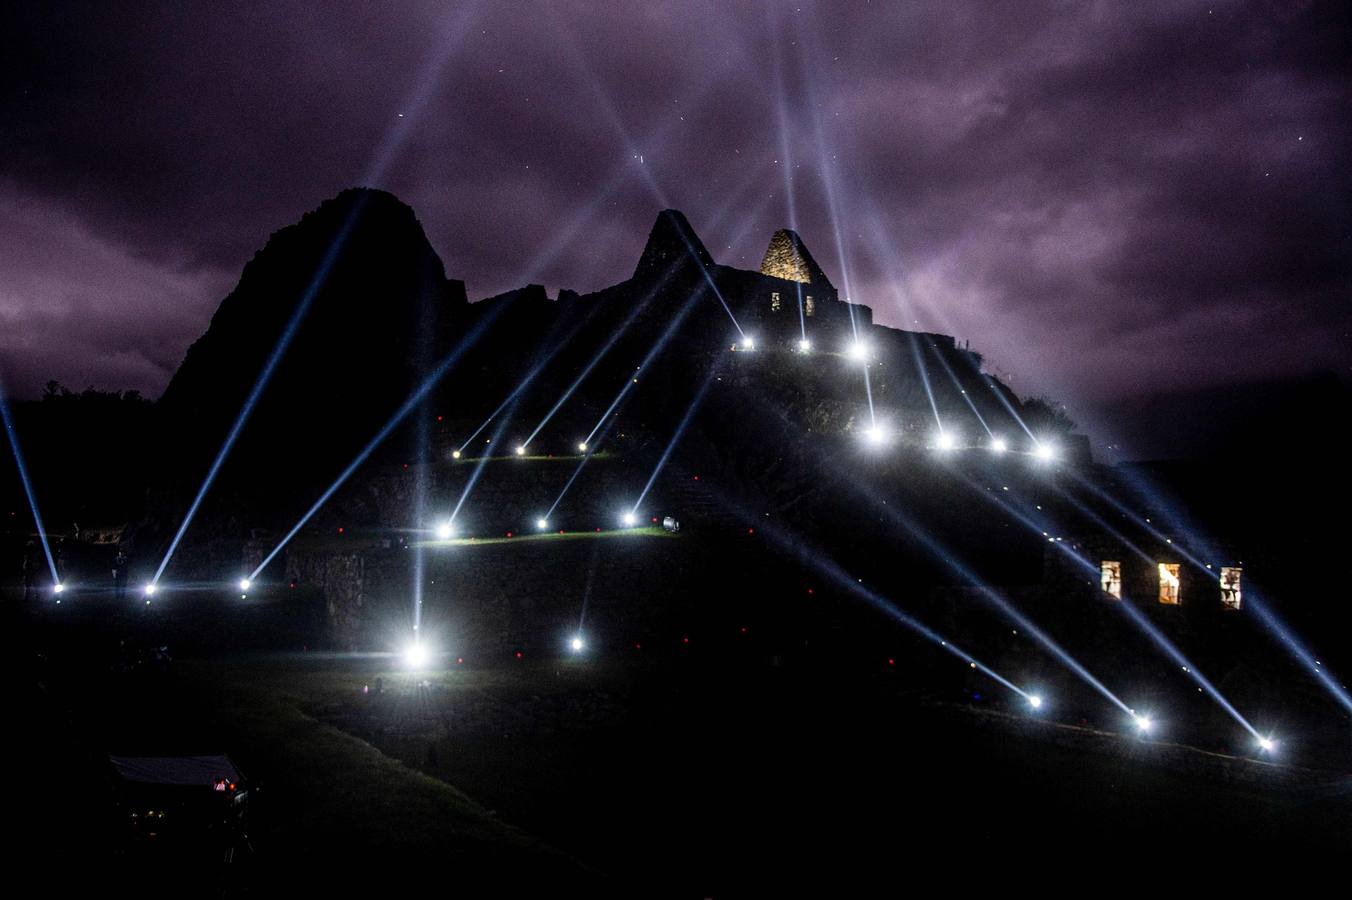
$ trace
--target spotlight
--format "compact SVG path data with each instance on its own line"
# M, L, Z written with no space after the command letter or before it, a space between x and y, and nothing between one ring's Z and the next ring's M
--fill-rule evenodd
M585 648L585 643L580 634L572 638L569 646L574 653L581 653Z
M754 338L744 334L738 348L744 351L754 351L756 346Z
M448 540L454 535L454 529L451 522L447 521L438 525L436 531L437 538L441 540Z
M147 583L144 587L143 592L146 597L150 597L156 594L157 590L157 584L153 583Z
M992 452L999 454L1004 453L1008 449L1005 441L1001 438L992 438L989 448Z
M1046 462L1056 459L1056 448L1050 444L1038 441L1035 445L1033 453L1038 460Z
M635 512L630 511L623 514L622 519L623 524L627 527L632 527L636 525L637 521L637 516Z
M810 353L812 346L811 341L803 337L797 344L797 348L800 352L805 354Z
M1147 715L1135 715L1134 718L1136 726L1141 733L1148 733L1152 727L1152 721Z
M583 441L578 443L578 450L585 453L588 448L587 442Z
M425 667L429 658L429 654L425 646L419 641L415 639L406 648L404 652L404 661L408 668L418 670Z
M954 449L957 444L957 439L955 435L946 431L940 430L935 439L934 445L938 450L947 452Z
M461 450L454 450L451 455L453 459L457 459L457 460L461 458Z
M885 445L888 441L890 435L886 427L880 424L875 423L864 430L863 435L865 441L871 446L876 448Z
M239 581L238 586L241 591L247 591L250 589L252 584L251 579L247 578L244 578Z
M1262 751L1272 753L1275 748L1275 742L1269 738L1260 737L1258 740L1258 745Z
M525 445L518 445L515 449L515 455L522 456L526 453L526 449Z
M1029 704L1033 709L1037 709L1041 708L1043 701L1039 695L1031 695L1028 699Z
M543 531L548 528L548 523L547 518L541 517L536 520L536 524L537 530Z
M847 355L850 359L858 361L867 361L870 355L870 348L868 344L862 340L857 340L847 348Z
M64 592L65 588L64 584L58 582L53 585L52 590L54 594L60 594Z

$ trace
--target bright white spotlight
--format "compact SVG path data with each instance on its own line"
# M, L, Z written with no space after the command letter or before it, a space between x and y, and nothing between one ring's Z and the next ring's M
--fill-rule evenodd
M1043 704L1042 698L1038 695L1032 695L1028 697L1029 705L1034 709L1039 709Z
M64 584L58 582L53 585L52 590L54 594L60 594L64 592L65 588Z
M585 643L582 637L579 635L573 637L570 642L570 648L575 653L581 653L585 648Z
M754 351L756 346L755 339L748 335L744 335L739 344L739 348L744 351Z
M994 453L1000 454L1006 452L1008 448L1006 443L1002 438L993 438L989 445L989 449Z
M798 343L797 346L798 351L805 354L810 353L812 346L811 341L803 337Z
M1261 750L1265 752L1273 752L1275 748L1275 742L1269 738L1260 737L1258 740L1258 744Z
M439 540L448 540L454 535L454 528L450 522L446 521L438 525L436 531L436 535Z
M515 449L515 455L522 456L526 453L526 449L525 445L518 445Z
M855 340L847 349L847 356L851 359L857 361L868 361L871 351L869 346L864 340Z
M406 647L404 654L404 661L408 668L416 670L424 668L427 664L429 659L429 654L426 647L419 640L415 640Z
M461 450L454 450L451 455L453 459L457 459L457 460L461 458Z
M1035 444L1033 453L1038 460L1046 462L1056 459L1056 448L1052 445L1038 440Z
M547 529L549 525L548 521L545 517L541 517L536 520L536 526L537 530L543 531Z
M588 443L584 441L578 443L578 450L585 453L588 448Z
M145 584L143 591L144 595L148 597L155 595L157 591L157 586L154 582Z
M627 527L632 527L636 525L638 520L635 512L631 511L623 513L622 520L623 524Z
M881 424L875 423L864 430L863 437L866 443L870 446L876 448L881 447L888 442L890 435L886 427Z
M940 430L934 439L934 444L937 449L945 452L955 449L957 442L956 436L951 432Z
M1153 724L1150 718L1145 715L1136 715L1134 717L1136 726L1141 733L1148 733L1151 729Z
M247 578L244 578L239 581L238 586L241 591L247 591L250 589L252 584L251 579Z

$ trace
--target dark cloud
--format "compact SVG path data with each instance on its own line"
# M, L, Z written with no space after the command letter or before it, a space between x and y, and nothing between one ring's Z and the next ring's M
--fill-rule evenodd
M1344 4L1136 3L1129 4L987 3L278 3L249 4L23 4L9 12L0 39L0 200L9 248L0 251L0 351L9 379L30 392L50 377L156 392L246 260L270 233L344 187L364 182L391 189L415 207L450 272L481 297L530 280L588 290L627 276L658 207L682 207L720 261L754 267L773 228L793 223L831 274L884 322L950 332L970 341L1023 392L1059 395L1086 416L1121 397L1327 368L1349 372L1352 131L1348 16Z

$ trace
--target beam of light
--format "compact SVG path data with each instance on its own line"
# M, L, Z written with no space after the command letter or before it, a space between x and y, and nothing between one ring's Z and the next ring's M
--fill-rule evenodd
M552 351L545 359L537 363L490 414L465 440L453 453L453 457L458 459L465 451L468 446L506 409L513 404L543 370L554 355ZM486 452L483 456L490 455Z
M675 230L685 246L690 259L694 262L710 291L722 307L743 340L748 339L746 335L708 270L700 261L693 242L684 229L679 223L673 223Z
M1243 608L1253 613L1270 636L1304 667L1306 671L1322 684L1333 700L1346 711L1352 714L1352 696L1344 686L1321 662L1290 626L1278 616L1253 588L1246 588ZM1185 544L1169 539L1149 520L1078 473L1072 472L1077 481L1135 524L1158 540L1165 542L1198 571L1206 574L1219 583L1219 573L1192 553ZM1117 538L1153 565L1154 560L1122 537ZM1215 548L1208 546L1204 551L1214 559L1222 556ZM1140 484L1132 484L1133 489L1140 490Z
M413 522L420 528L425 521L429 467L426 462L429 456L428 450L429 436L428 411L425 405L419 405L416 432L416 447L419 464L416 468L413 493ZM422 540L412 545L412 611L413 628L416 634L422 626L424 568L424 548Z
M992 393L1007 412L1012 420L1025 432L1030 439L1037 440L1004 392L999 387L992 376L982 370L969 355L966 360L972 365L973 372ZM868 228L868 236L877 257L889 261L893 252L887 240L878 234L876 228ZM896 275L885 280L898 308L909 310L912 306L903 295L899 287L905 280L899 271ZM917 366L928 390L927 375L916 351ZM876 210L870 208L870 221L877 217ZM912 342L918 340L914 332L909 332ZM942 326L951 332L953 328L949 323ZM930 396L932 408L934 404L932 393ZM912 316L904 320L915 321ZM939 414L935 408L936 421Z
M1253 613L1270 635L1298 661L1323 685L1333 699L1345 710L1352 714L1352 697L1342 683L1328 671L1296 634L1257 594L1252 588L1246 588L1242 606Z
M748 523L754 523L758 533L777 545L780 549L806 562L821 575L829 579L842 589L865 602L895 622L909 629L1020 696L1032 706L1032 694L1021 688L938 632L901 609L890 600L864 585L856 578L851 576L835 561L817 549L809 547L802 538L774 522L757 519L736 508L736 513Z
M1202 555L1211 560L1225 556L1218 547L1186 523L1185 518L1164 496L1162 492L1153 491L1147 483L1119 467L1117 472L1125 478L1128 488L1136 492L1148 503L1147 495L1162 511L1162 517L1172 523L1179 541L1166 534L1149 519L1140 514L1078 472L1070 470L1069 475L1123 515L1137 524L1140 528L1178 552L1183 558L1200 570L1209 571L1205 560L1190 551L1189 546L1200 546ZM1213 571L1211 577L1219 577Z
M866 488L846 478L837 483L851 488L897 527L908 533L928 551L932 557L960 579L974 587L979 596L1015 623L1083 681L1115 706L1129 715L1133 715L1132 710L1082 664L1009 601L993 588L983 582L967 564L941 544L913 519L894 505L883 502Z
M152 583L160 579L271 377L294 337L314 298L326 282L329 274L364 209L367 195L362 194L352 206L338 232L329 246L255 382L153 577ZM465 5L456 10L442 30L438 51L424 67L411 93L402 105L416 114L424 109L451 56L450 46L461 39L475 12L475 6ZM393 127L376 149L361 184L375 184L381 182L407 138L413 119L405 115L395 119Z
M636 374L627 379L612 401L583 440L578 445L584 455L549 508L546 517L550 518L597 450L599 436L604 438L616 420L617 412L632 388L638 383ZM645 371L660 354L678 331L685 318L692 312L700 298L701 291L697 288L686 300L636 368L635 373ZM748 212L742 227L734 238L734 243L760 210L759 206ZM663 282L680 269L675 261L663 276Z
M480 430L507 407L508 402L512 404L508 413L496 427L489 444L500 444L508 426L517 401L521 393L554 358L583 328L600 310L600 304L594 304L584 317L573 325L563 338L551 345L548 351L490 418ZM448 522L453 526L458 515L472 493L484 471L490 456L487 452L478 458L448 518ZM544 340L546 344L555 332L553 327ZM524 455L525 446L518 446L517 455Z
M912 332L907 332L917 371L920 375L925 392L928 399L939 430L943 431L943 424L937 406L925 364L919 346L919 336Z
M554 359L599 312L599 305L594 305L581 319L575 322L563 338L553 343L543 357L539 358L503 400L452 454L457 459L476 438L507 409L515 404L523 393L548 366ZM494 442L500 437L503 429L499 428L495 435ZM519 445L518 456L524 453L524 445ZM500 304L496 305L499 312L506 304Z
M792 144L790 140L780 53L771 54L772 62L774 108L779 142L779 157L783 162L782 169L788 217L787 227L796 233L798 227L796 217L796 196L793 179ZM800 328L799 352L809 352L811 343L807 340L802 284L795 281L795 290ZM777 22L772 22L771 26L778 35Z
M951 381L967 404L989 437L994 437L993 433L972 399L957 377L949 363L936 344L931 343L931 347Z
M552 517L555 511L587 464L594 455L599 444L598 435L602 438L608 433L616 420L617 410L629 392L637 383L637 377L629 377L581 444L588 448L546 513L546 518ZM699 298L699 292L695 291L685 302L662 334L650 349L636 371L642 372L654 361L674 335L683 321L694 308Z
M974 587L981 598L999 610L1096 691L1128 715L1132 715L1132 710L1084 666L1000 593L982 581L968 565L933 538L916 522L892 505L878 502L869 491L855 484L855 489L871 502L885 516L919 542L938 561L956 575ZM850 484L848 480L840 483Z
M714 380L715 369L711 367L698 391L686 411L661 455L647 482L633 505L633 511L637 512L681 438L703 401Z
M561 490L549 507L545 515L547 519L552 517L559 504L566 495L582 471L585 465L595 451L589 450L584 452L583 460L580 460Z
M676 260L670 264L659 279L648 290L582 372L574 381L524 443L528 445L551 418L638 317L652 302L681 269L680 261ZM584 440L578 442L578 450L583 453L587 452L601 424L617 404L612 404L612 409L605 414ZM732 204L728 204L715 213L713 221L719 223ZM626 388L633 383L632 379L626 383ZM692 247L687 240L687 248Z
M694 308L701 292L696 290L682 306L634 371L641 374L649 367L670 341L686 318ZM597 434L620 405L633 387L638 383L637 374L627 378L625 383L602 415L582 442L590 445L594 443Z
M453 526L462 509L476 487L478 481L486 469L490 456L486 453L477 459L461 492L449 515L448 520ZM512 419L515 406L496 426L489 440L489 445L500 445ZM517 446L515 455L522 456L525 452L525 447ZM563 341L555 348L562 345Z
M591 550L583 592L578 624L576 633L580 636L585 633L586 621L592 593L600 548L599 544L593 543Z
M60 585L60 579L28 472L2 384L0 384L0 415L11 448L17 471L23 487L54 585Z
M1162 653L1174 662L1208 695L1241 726L1257 739L1258 733L1248 721L1220 692L1142 610L1125 595L1114 607L1126 615L1135 627L1148 637ZM1100 516L1063 489L1057 488L1058 494L1066 501L1133 552L1153 565L1153 561L1141 550L1129 541ZM1069 544L1059 541L1050 542L1076 565L1097 582L1100 576L1100 566L1079 553ZM1006 510L1035 532L1039 532L1037 525L1028 523L1031 513L1021 513L1002 497L984 491L969 481L963 479L976 493Z
M876 416L872 394L870 374L867 365L863 370L864 380L866 391L866 396L870 417L870 421L876 428Z
M626 317L612 332L607 340L591 359L579 374L564 391L548 412L523 442L523 446L528 446L573 394L586 378L627 331L642 312L646 309L656 291L649 291L643 300L633 306Z
M162 576L218 473L233 447L262 393L293 339L314 298L325 283L328 275L365 205L366 195L361 195L348 214L337 236L327 250L318 269L311 279L290 319L279 337L228 433L154 574L152 581L157 583Z
M450 354L445 357L422 382L362 449L354 459L259 564L249 576L250 580L256 580L263 570L289 542L416 407L451 369L469 347L475 344L496 318L502 307L483 316Z

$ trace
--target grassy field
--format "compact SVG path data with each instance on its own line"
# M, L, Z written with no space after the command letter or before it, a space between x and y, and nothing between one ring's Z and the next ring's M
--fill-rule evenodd
M581 540L640 538L678 538L679 534L669 532L658 526L585 531L514 532L493 537L468 537L415 542L414 546L432 548L443 547L492 545L508 543L542 543Z
M798 878L880 877L901 853L910 865L936 872L978 858L995 866L1055 849L1067 871L1096 859L1106 845L1169 856L1173 849L1318 855L1348 850L1352 818L1345 800L1346 780L1293 783L1274 778L1242 783L1221 776L1206 755L1183 749L1185 765L1146 743L1051 725L1021 725L1001 713L970 711L883 682L846 692L829 678L762 670L611 661L549 660L411 676L382 658L266 662L213 674L285 699L288 718L300 710L339 729L314 732L319 743L360 738L387 756L461 790L485 807L625 885L642 884L639 895L714 896L756 894Z
M11 641L5 665L17 690L8 770L25 774L13 813L35 840L32 854L108 861L112 834L102 822L99 764L109 754L228 753L256 783L253 857L229 895L271 895L282 890L393 888L426 880L468 895L758 896L802 892L806 885L829 881L833 896L900 884L921 875L999 881L1046 870L1081 883L1121 866L1167 867L1172 859L1243 860L1247 867L1339 858L1352 846L1352 780L1338 776L1285 778L1279 767L1249 764L971 706L893 678L828 670L600 647L593 658L541 658L410 674L391 656L307 653L217 657L178 662L158 677L111 676L98 652L63 633L60 646L30 637ZM111 866L107 884L121 888L144 874Z

